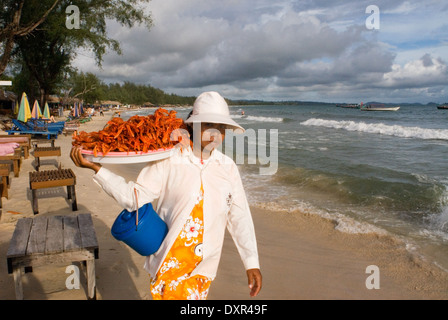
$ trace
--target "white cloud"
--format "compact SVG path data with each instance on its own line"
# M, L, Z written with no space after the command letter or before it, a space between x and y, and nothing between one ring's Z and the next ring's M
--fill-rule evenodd
M232 98L297 99L312 97L320 100L346 97L350 98L366 95L365 100L381 96L391 99L402 95L395 90L420 89L418 97L421 101L434 99L436 92L442 92L439 86L446 80L447 64L438 57L447 52L447 46L440 43L425 42L432 29L442 36L448 30L445 26L446 9L439 2L397 1L378 0L377 4L383 13L380 30L373 32L365 28L365 4L352 0L335 3L321 0L299 2L286 0L273 2L265 0L252 1L180 0L153 0L150 5L155 25L150 31L143 28L125 29L114 23L109 24L109 34L122 43L123 55L109 54L105 57L102 70L97 72L99 76L107 81L130 81L150 84L170 92L192 95L211 88L220 91ZM76 64L84 71L94 71L93 62L81 55ZM403 48L402 43L407 43L409 47ZM435 19L427 15L432 12ZM431 86L438 87L431 91ZM422 31L422 20L425 26Z
M389 14L409 14L413 12L424 2L416 3L417 2L412 3L408 1L403 1L405 2L400 3L394 8L388 9L384 11L384 13Z
M411 61L402 66L395 64L392 67L392 71L384 74L383 81L383 85L387 87L411 88L422 87L427 87L437 85L446 85L448 82L448 67L446 63L439 58L435 58L428 54L426 54L419 59Z

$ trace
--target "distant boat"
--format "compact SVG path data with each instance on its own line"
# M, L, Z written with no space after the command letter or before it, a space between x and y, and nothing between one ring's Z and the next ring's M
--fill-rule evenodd
M439 109L448 109L448 104L444 104L446 105L440 105L436 107Z
M401 108L399 106L395 107L387 107L381 104L369 104L361 107L361 111L397 111Z
M336 104L336 107L347 108L358 108L360 107L359 104Z

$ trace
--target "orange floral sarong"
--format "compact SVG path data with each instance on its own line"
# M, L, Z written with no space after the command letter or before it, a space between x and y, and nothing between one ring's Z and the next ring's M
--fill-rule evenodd
M157 273L156 277L151 282L150 289L154 300L205 300L207 296L212 279L200 275L190 276L192 272L202 260L202 245L204 228L203 217L203 189L201 185L200 193L197 199L196 204L180 233L174 243Z

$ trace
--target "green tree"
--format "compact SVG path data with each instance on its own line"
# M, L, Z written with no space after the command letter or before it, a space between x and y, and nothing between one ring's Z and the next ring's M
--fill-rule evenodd
M47 1L44 3L40 1L28 1L28 3L24 0L2 0L0 4L0 44L2 48L2 52L0 56L0 76L4 73L7 66L10 60L11 55L17 40L27 36L43 23L51 12L58 4L60 0ZM23 10L29 6L30 2L33 2L34 14L32 18L25 21L23 21L22 16Z
M104 100L105 98L102 81L93 73L73 73L69 80L72 97L82 99L85 103L89 104L93 104L97 101Z
M68 15L65 10L73 3L69 0L60 0L57 5L38 29L33 30L26 38L22 38L18 43L16 54L17 62L22 63L22 71L32 76L39 86L42 105L47 95L52 93L67 75L71 62L81 47L92 50L97 63L100 67L105 53L109 49L121 54L120 44L108 36L106 21L111 20L117 21L124 27L132 27L137 24L143 24L149 29L153 23L151 17L143 5L150 0L79 0L75 2L79 12L79 29L67 28L66 22ZM43 3L48 5L55 0L28 0L23 7L21 18L23 22L32 21L36 11Z
M64 44L60 41L59 37L53 37L48 33L40 30L36 32L36 37L32 37L28 39L23 38L18 41L19 53L19 58L22 66L21 73L21 77L25 78L29 78L27 82L32 89L23 91L29 91L29 97L38 99L42 105L44 105L46 97L55 91L62 82L66 74L70 69L70 62L71 58L69 50L64 50ZM32 90L37 84L38 92Z
M192 105L196 98L194 97L185 97L166 93L162 90L148 85L139 85L129 82L125 82L124 84L114 83L101 85L104 96L106 100L110 100L119 101L124 104L131 104L142 105L148 102L158 105L169 104L187 104Z

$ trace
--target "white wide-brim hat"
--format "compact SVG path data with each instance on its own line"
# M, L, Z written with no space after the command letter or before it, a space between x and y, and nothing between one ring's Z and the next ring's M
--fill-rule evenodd
M211 123L224 124L233 129L238 133L242 133L246 130L235 122L230 116L229 108L227 103L223 97L219 93L215 92L205 92L200 95L196 99L194 104L192 113L190 117L184 123Z

